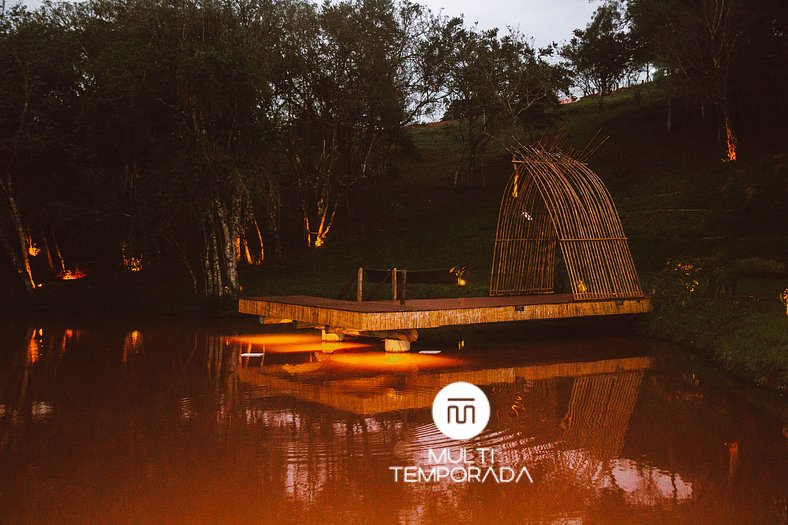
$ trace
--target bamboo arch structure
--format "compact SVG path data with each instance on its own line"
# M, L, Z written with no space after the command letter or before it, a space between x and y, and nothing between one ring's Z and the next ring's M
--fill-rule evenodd
M623 228L610 194L598 176L584 163L556 150L522 146L513 151L514 172L505 189L500 207L491 272L490 296L496 296L555 293L556 249L560 248L574 300L643 297L642 292Z

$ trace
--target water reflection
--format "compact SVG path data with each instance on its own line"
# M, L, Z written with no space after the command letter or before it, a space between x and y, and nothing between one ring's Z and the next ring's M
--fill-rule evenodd
M448 520L480 523L547 522L778 522L786 517L786 450L780 422L762 413L716 382L713 373L678 358L674 350L642 340L611 337L567 337L516 341L440 343L441 354L385 354L373 343L338 343L328 348L311 334L238 334L238 326L126 325L120 322L89 325L0 325L4 345L0 351L0 507L12 522L312 522L441 523ZM488 429L464 446L494 448L495 464L529 468L535 483L394 483L390 465L428 465L430 449L459 446L438 432L429 415L432 399L442 385L463 380L480 386L492 402Z

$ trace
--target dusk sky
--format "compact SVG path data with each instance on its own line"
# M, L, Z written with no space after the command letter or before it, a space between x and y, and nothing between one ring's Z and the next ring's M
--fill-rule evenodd
M590 0L489 0L482 2L475 0L419 0L416 2L425 5L435 12L443 11L446 16L456 16L463 14L468 25L478 22L481 29L497 27L504 33L508 26L518 29L527 36L534 38L534 43L538 46L544 46L554 41L558 43L569 38L574 28L583 28L590 21L592 13L601 2ZM26 0L27 6L36 7L42 3L38 0ZM6 5L12 5L15 0L6 0Z
M507 25L517 29L527 36L533 37L536 46L544 46L554 41L558 43L569 38L574 28L584 28L601 2L585 0L489 0L482 2L475 0L421 0L417 2L424 5L436 12L442 10L446 16L456 16L463 14L468 25L478 22L481 29L497 27L505 33Z

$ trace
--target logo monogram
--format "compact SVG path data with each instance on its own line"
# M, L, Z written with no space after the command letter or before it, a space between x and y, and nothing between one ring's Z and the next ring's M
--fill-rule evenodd
M434 422L440 431L449 438L457 440L465 440L473 438L482 432L489 421L490 411L489 401L483 391L476 386L466 382L456 382L445 386L436 396L433 402L432 413Z

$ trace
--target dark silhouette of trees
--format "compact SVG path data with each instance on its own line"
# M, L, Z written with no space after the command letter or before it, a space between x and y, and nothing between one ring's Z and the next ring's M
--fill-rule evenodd
M575 83L583 92L585 96L596 94L599 106L603 103L604 97L617 88L620 83L629 72L640 67L636 62L636 46L630 37L619 2L608 1L596 9L590 22L585 29L576 29L572 38L561 48L560 53L571 73Z
M45 255L50 267L42 279L73 269L61 257L61 238L66 237L64 255L106 263L124 261L133 269L160 267L175 261L190 275L195 291L217 299L234 298L239 293L238 265L282 258L282 224L300 224L307 247L317 248L325 244L340 205L349 205L350 188L370 180L396 175L403 152L411 147L403 126L435 108L444 95L441 73L445 56L433 52L441 20L416 4L383 0L350 0L318 6L302 0L202 0L174 3L163 0L95 0L74 4L46 5L33 12L16 6L0 19L0 61L4 74L0 80L0 243L5 262L29 293L37 287L35 259Z
M709 105L717 109L717 135L724 144L724 160L734 161L738 154L737 144L740 124L747 119L759 118L763 124L786 112L784 92L788 86L784 64L788 57L786 38L788 5L783 2L768 0L745 2L738 0L629 0L628 16L632 23L633 34L643 43L653 62L664 70L671 97L700 103L702 108Z
M442 29L440 46L446 56L443 77L446 95L447 112L444 118L457 119L462 147L462 156L455 172L454 185L486 184L480 158L488 143L502 127L507 126L516 135L539 129L544 121L546 110L557 105L559 92L568 90L569 84L565 69L546 60L553 52L552 48L536 50L521 33L513 32L499 38L496 29L481 31L464 27L462 18L453 18Z

